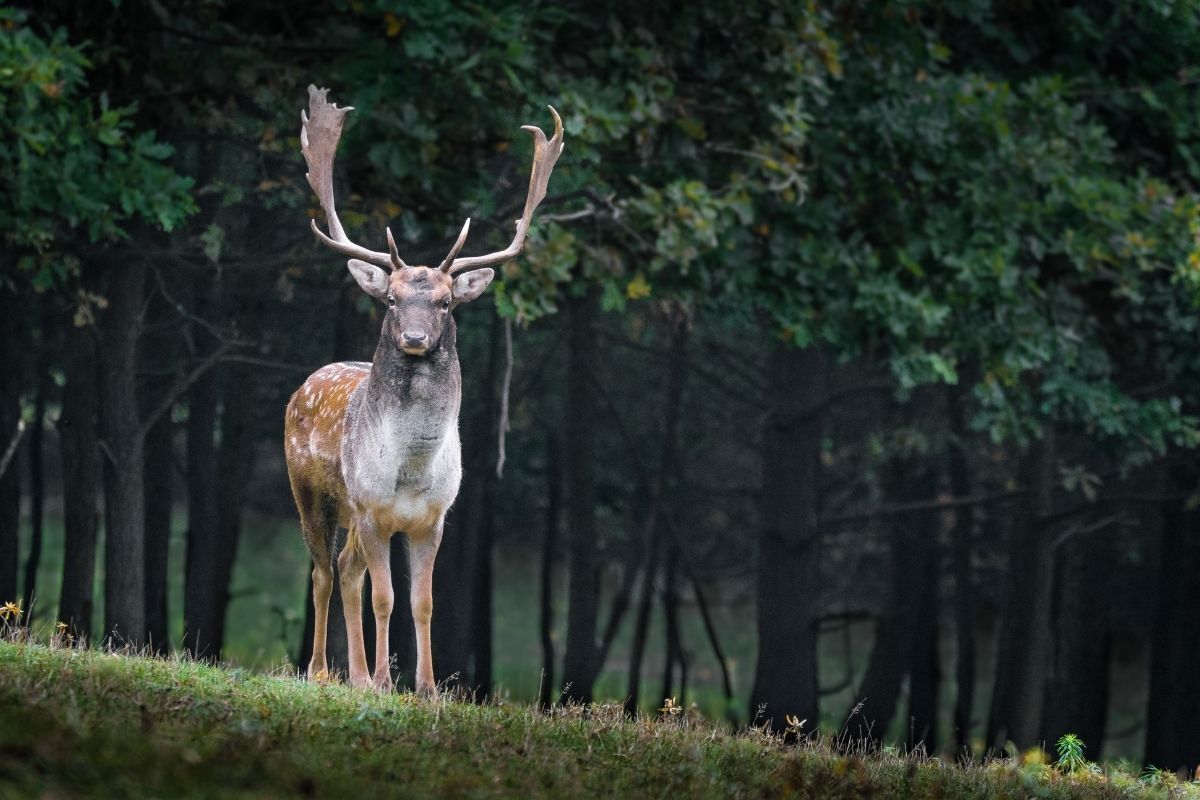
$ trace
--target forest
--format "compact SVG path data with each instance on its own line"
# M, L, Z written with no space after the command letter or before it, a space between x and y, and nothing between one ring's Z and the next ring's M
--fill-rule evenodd
M504 695L549 706L607 701L647 713L694 704L711 719L793 733L821 728L870 743L952 755L1018 752L1076 734L1089 756L1194 771L1200 758L1200 235L1200 6L1191 0L1036 3L1023 0L706 0L694 3L335 0L331 2L116 1L0 5L0 601L28 625L82 645L124 644L252 668L309 664L313 628L312 581L284 461L284 407L309 374L330 362L373 358L384 312L309 228L326 220L305 176L300 115L312 84L352 108L333 171L341 218L354 241L385 251L387 228L411 263L438 264L470 216L467 256L503 249L524 203L532 146L523 124L553 130L548 104L562 115L566 143L521 253L457 319L464 475L433 571L432 659L438 683L465 699ZM400 602L388 636L397 686L413 686L413 622ZM407 549L397 536L390 551L396 597L408 597ZM330 611L331 667L346 670L345 628Z

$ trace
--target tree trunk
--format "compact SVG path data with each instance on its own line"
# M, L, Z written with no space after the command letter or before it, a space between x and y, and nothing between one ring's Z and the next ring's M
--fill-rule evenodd
M100 381L100 426L105 458L105 636L117 642L140 645L145 639L145 564L143 472L143 434L140 428L137 397L137 346L141 324L140 318L147 267L143 260L136 258L108 266L107 309L103 312Z
M164 653L170 649L168 605L168 555L171 536L174 462L173 452L174 432L170 409L166 409L147 432L144 448L145 542L145 601L148 644L155 652ZM153 376L144 383L141 414L144 422L174 385L180 356L177 336L171 322L174 311L166 300L156 293L147 304L148 326L141 339L142 364Z
M146 582L145 589L146 621L148 644L154 652L165 653L170 647L167 580L168 556L171 529L173 457L172 440L172 425L169 412L154 424L147 434L145 445L145 563Z
M956 521L951 531L951 540L955 594L954 616L956 649L955 675L956 691L953 718L955 749L960 757L971 754L971 743L976 665L975 624L975 597L971 564L972 552L970 511L961 509L956 512Z
M960 757L971 754L971 733L976 663L975 642L975 616L976 608L972 564L974 525L974 513L969 507L955 510L949 534L954 586L954 615L956 650L955 676L956 688L953 722L955 750ZM960 391L949 394L950 406L947 410L956 442L951 443L947 464L949 486L953 497L967 497L971 490L970 470L966 455L967 434L963 416L965 399Z
M220 519L217 490L217 464L215 435L218 401L218 386L215 371L210 371L195 382L189 394L187 429L187 530L184 599L184 647L196 658L218 658L216 638L218 627L216 608L218 603L216 585L220 544Z
M1086 744L1088 759L1099 761L1102 754L1108 703L1109 660L1112 640L1107 612L1110 604L1110 576L1106 570L1114 555L1109 532L1101 531L1068 539L1057 549L1058 575L1054 583L1057 588L1054 606L1054 646L1043 700L1044 712L1043 739L1051 748L1063 734L1074 733Z
M252 475L254 456L253 426L258 405L252 390L254 383L253 370L244 366L229 369L224 380L221 425L221 438L216 457L217 471L216 485L218 546L215 555L212 594L214 605L211 616L214 627L211 645L214 657L219 657L224 647L226 618L230 597L232 573L238 547L245 498L245 489Z
M23 589L23 607L26 611L25 624L32 625L35 611L37 577L43 546L45 495L44 456L44 430L47 396L49 389L49 366L45 352L47 345L43 341L43 350L39 358L34 414L28 435L30 492L30 526L31 530L30 549L25 566Z
M21 418L20 397L24 379L22 365L24 359L23 344L26 338L22 332L22 311L20 298L6 288L0 288L0 357L9 373L0 384L0 457L8 449L14 437L19 435L18 424ZM16 452L0 479L0 604L19 600L18 579L20 505L20 471Z
M877 622L874 648L857 695L862 706L858 713L857 737L878 746L884 740L898 708L905 676L910 680L910 718L904 732L909 747L932 736L936 705L937 585L939 557L937 519L932 511L919 511L895 515L890 520L889 540L890 588L883 612ZM887 498L898 504L927 500L933 482L916 458L902 458L888 465Z
M1009 574L1010 589L997 657L997 677L989 726L989 741L994 749L1000 750L1006 741L1011 741L1022 750L1040 744L1042 703L1050 649L1050 622L1053 585L1053 549L1047 521L1052 512L1055 469L1055 434L1049 429L1042 441L1031 448L1022 465L1033 500L1031 513L1020 515L1010 536Z
M555 651L552 634L553 626L553 570L561 509L561 474L558 438L553 432L546 438L547 458L546 472L547 490L547 504L540 578L540 600L539 625L543 662L539 696L540 706L544 709L550 708L554 700Z
M475 586L471 616L471 635L470 648L473 654L473 673L471 686L477 700L484 700L491 696L493 677L492 645L493 601L493 548L495 535L496 507L500 479L492 456L498 437L500 424L498 379L500 375L504 324L498 313L493 313L490 326L488 367L482 385L485 401L482 406L477 435L481 437L480 460L477 470L479 489L478 503L474 515L474 563L472 569Z
M683 561L687 576L693 587L698 609L711 649L720 669L725 703L725 714L728 722L735 726L738 724L736 712L733 706L734 693L728 661L721 646L702 586L695 572L687 562ZM673 538L678 539L678 533L671 524ZM686 673L683 687L686 689Z
M482 477L483 489L475 547L475 583L474 606L472 614L472 649L474 654L472 687L479 702L491 696L493 680L492 649L492 605L493 583L492 555L495 532L495 508L498 483L493 469L486 471Z
M644 553L645 567L631 650L626 710L629 715L636 715L640 699L641 667L664 540L670 538L672 555L668 569L673 571L675 560L679 557L678 544L673 537L667 537L664 507L668 485L675 471L678 428L686 378L687 354L690 320L680 311L672 321L670 370L660 418L662 441L657 470L648 485L649 499L641 539L641 548ZM677 646L679 641L676 629L668 631L667 656L663 688L670 691L672 666L683 657ZM668 579L670 594L664 601L673 605L676 575L669 571ZM605 644L605 652L615 632L617 612L615 608ZM674 608L665 606L668 612L668 627L677 624Z
M681 668L681 676L686 674L678 618L678 566L679 554L677 544L672 540L669 546L664 578L663 603L665 635L665 651L663 677L659 697L660 701L675 697L673 680L675 667L677 663Z
M63 366L66 380L63 390L63 404L59 426L63 471L64 545L63 575L58 617L78 641L85 642L91 638L94 599L95 562L99 521L96 501L100 483L101 467L96 424L97 364L94 328L74 326L68 323Z
M935 752L937 744L938 692L941 676L939 653L939 638L941 567L940 527L938 515L928 512L919 515L916 530L921 532L914 546L917 561L916 570L917 589L908 667L909 681L909 715L906 733L906 746L911 751L923 745L927 752Z
M895 715L900 699L902 684L908 665L908 652L912 644L911 615L905 605L906 601L911 603L913 584L911 569L915 566L901 536L893 536L891 588L884 614L877 620L874 643L866 671L855 697L862 708L856 706L858 718L854 727L856 738L876 746L883 741Z
M1197 660L1200 656L1200 641L1196 629L1196 620L1200 618L1200 509L1189 508L1185 498L1167 500L1162 507L1162 542L1160 567L1156 573L1158 592L1153 630L1147 727L1144 760L1146 764L1172 771L1181 770L1190 777L1200 758L1200 694L1194 691ZM1195 489L1197 476L1194 469L1175 467L1168 485L1175 491L1185 495Z
M627 715L637 716L640 700L641 669L648 633L651 613L657 584L662 543L658 537L651 537L649 544L649 552L640 590L640 594L630 648L630 660L628 672L629 681L625 704Z
M474 567L471 516L470 512L476 504L477 480L465 480L459 497L447 516L433 576L434 604L431 641L436 680L450 687L472 687L470 669L471 616L475 588L472 573ZM466 471L475 472L470 466L478 461L475 457L480 444L475 436L464 444Z
M764 438L760 544L757 571L757 615L758 653L754 683L750 703L750 716L755 725L770 725L776 732L786 730L788 714L804 719L810 730L816 727L818 716L817 653L816 623L820 615L821 588L819 577L820 530L818 526L819 468L821 429L816 408L824 396L826 368L823 355L815 346L801 351L777 342L768 357L765 400L769 410Z
M597 644L596 640L599 594L599 570L594 519L595 493L594 481L596 400L591 383L596 372L598 357L595 332L596 300L594 291L572 302L568 309L568 370L564 414L567 547L569 572L567 630L563 669L564 696L567 701L591 703L596 669Z

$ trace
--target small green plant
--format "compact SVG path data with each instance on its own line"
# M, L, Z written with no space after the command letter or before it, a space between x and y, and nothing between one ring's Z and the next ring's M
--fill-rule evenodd
M1069 774L1073 774L1087 768L1088 763L1084 757L1085 744L1078 736L1072 733L1067 733L1060 737L1056 744L1058 755L1055 767L1062 772Z
M1178 785L1179 781L1174 772L1158 768L1152 765L1148 765L1138 779L1143 783L1150 786L1172 788Z

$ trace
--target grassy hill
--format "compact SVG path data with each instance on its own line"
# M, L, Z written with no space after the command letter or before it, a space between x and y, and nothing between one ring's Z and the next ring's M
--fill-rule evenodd
M680 710L661 721L627 721L616 707L560 709L548 715L524 705L424 701L405 694L383 696L338 685L316 685L285 675L262 675L196 663L0 642L0 797L374 797L378 796L613 797L921 797L966 798L1200 797L1196 787L1159 774L1143 778L1085 768L1068 775L1041 763L1010 760L963 768L939 761L890 755L838 754L822 743L789 748L761 734L732 734L716 729Z

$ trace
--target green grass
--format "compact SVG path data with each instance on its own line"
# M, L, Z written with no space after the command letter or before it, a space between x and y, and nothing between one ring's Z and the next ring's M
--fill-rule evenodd
M284 674L269 675L190 662L6 642L0 644L0 797L211 797L288 796L665 797L789 796L823 798L1200 797L1194 787L1159 775L1147 784L1127 775L1083 769L1067 776L1044 764L1007 761L962 768L939 761L889 755L838 754L820 742L791 748L759 733L735 735L712 727L685 712L666 721L627 721L615 707L561 709L548 716L526 705L501 702L485 705L421 700L409 695L380 695L339 685L315 685Z

